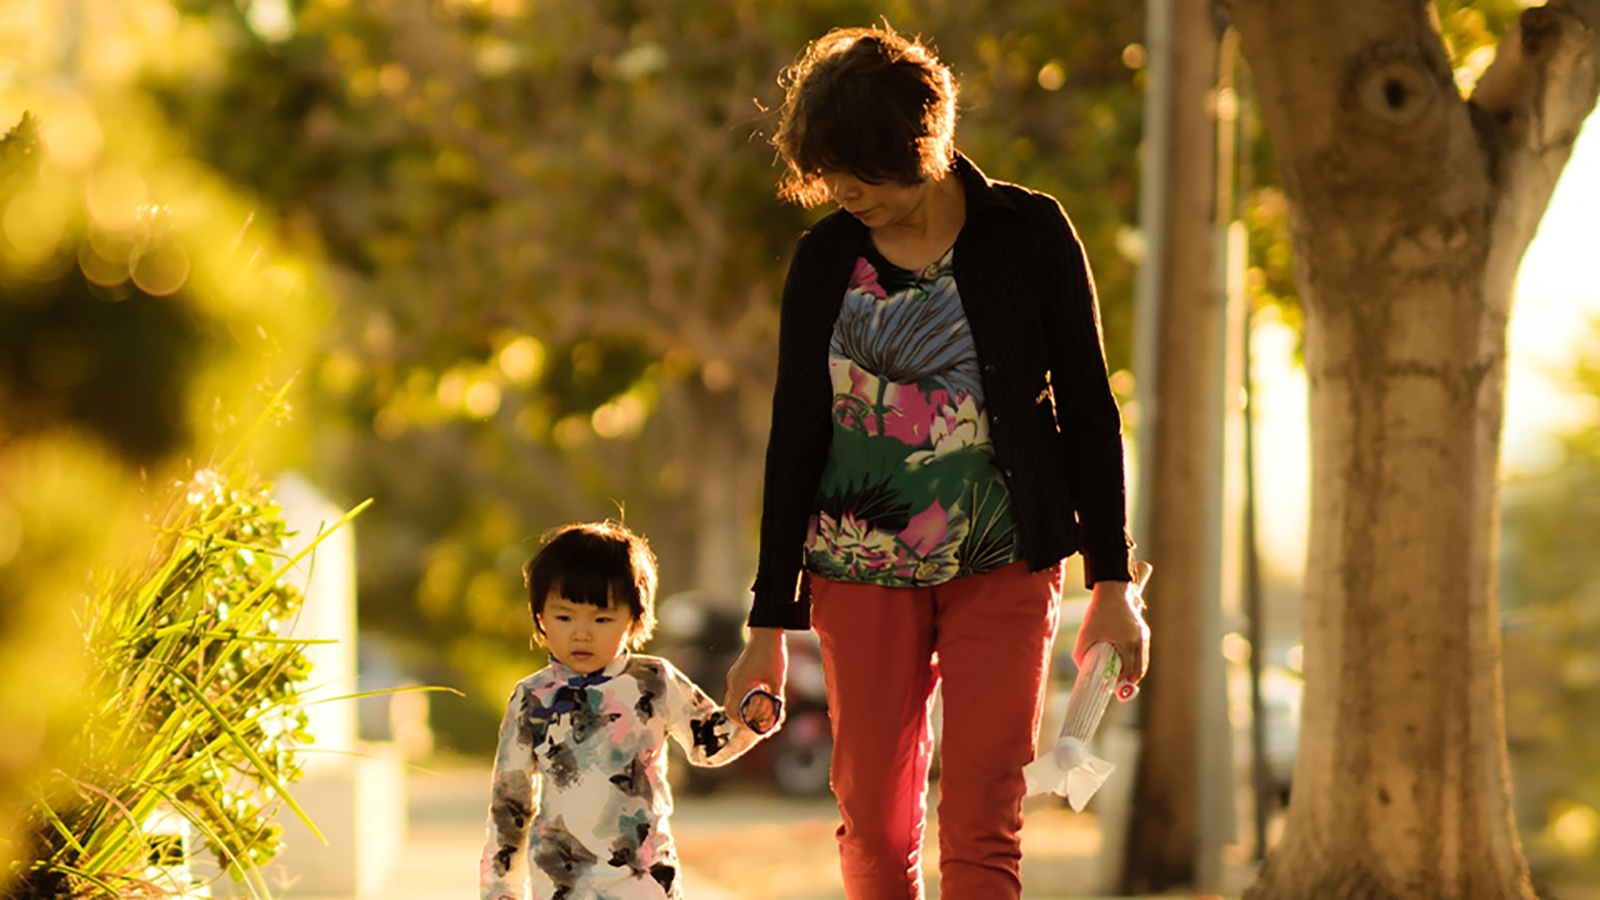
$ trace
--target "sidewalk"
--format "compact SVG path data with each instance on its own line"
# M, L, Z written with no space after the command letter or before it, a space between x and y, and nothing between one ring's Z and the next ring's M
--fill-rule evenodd
M738 897L765 900L842 900L834 835L838 814L831 798L796 800L735 786L710 797L678 796L672 823L683 867L681 875L688 900L733 900ZM477 861L481 849L488 771L461 769L434 774L414 773L408 780L410 827L406 849L383 894L384 900L442 900L475 898ZM1023 881L1027 900L1053 900L1089 896L1096 881L1101 836L1092 816L1075 814L1051 801L1030 800L1024 838ZM925 840L925 876L930 900L937 900L937 821L932 821ZM1235 896L1249 879L1249 870L1238 867L1230 871L1226 889Z

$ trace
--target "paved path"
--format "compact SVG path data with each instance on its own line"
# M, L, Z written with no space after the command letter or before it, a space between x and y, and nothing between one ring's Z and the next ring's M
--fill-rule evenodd
M797 801L736 785L709 797L679 796L672 823L684 869L682 875L688 900L729 900L747 898L766 900L842 900L834 837L838 814L831 799ZM484 769L459 769L434 774L414 773L409 780L410 827L407 848L382 896L384 900L472 900L476 895L476 862L481 849L488 774ZM1051 803L1030 799L1024 838L1023 878L1027 900L1046 900L1093 895L1101 837L1091 815L1077 815ZM927 834L929 900L937 897L937 821ZM1236 895L1249 871L1240 868L1232 873L1230 888Z

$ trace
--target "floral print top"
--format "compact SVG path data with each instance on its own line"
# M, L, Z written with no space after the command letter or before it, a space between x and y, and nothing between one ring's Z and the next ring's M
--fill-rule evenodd
M665 659L625 653L599 671L584 675L556 661L515 685L500 731L485 844L480 864L480 900L524 900L531 885L533 900L602 900L641 897L681 898L676 853L667 820L674 804L666 780L668 734L680 742L695 765L720 766L735 760L760 740L756 734L735 722L685 675Z
M806 543L806 568L826 579L903 587L931 585L1009 564L1022 556L1008 488L994 460L976 350L954 277L952 249L918 273L901 269L883 258L869 242L856 264L829 345L829 364L834 393L832 442L813 507Z

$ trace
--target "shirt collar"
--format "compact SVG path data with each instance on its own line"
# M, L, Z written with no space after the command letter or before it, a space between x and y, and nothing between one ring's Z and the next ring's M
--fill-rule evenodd
M625 670L631 659L631 652L625 648L620 654L603 668L587 674L579 672L561 661L553 655L549 655L549 662L555 674L570 685L575 687L596 685L604 683L619 675Z

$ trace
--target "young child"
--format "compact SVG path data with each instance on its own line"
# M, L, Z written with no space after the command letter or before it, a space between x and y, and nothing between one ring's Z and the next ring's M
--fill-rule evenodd
M516 684L500 732L485 846L480 866L480 900L523 900L530 884L532 900L637 900L682 897L676 853L667 820L673 804L666 780L668 734L677 739L695 765L720 766L739 758L761 737L731 716L665 659L629 653L644 644L653 630L657 563L645 540L618 523L567 525L551 532L524 570L535 637L549 649L549 665Z

